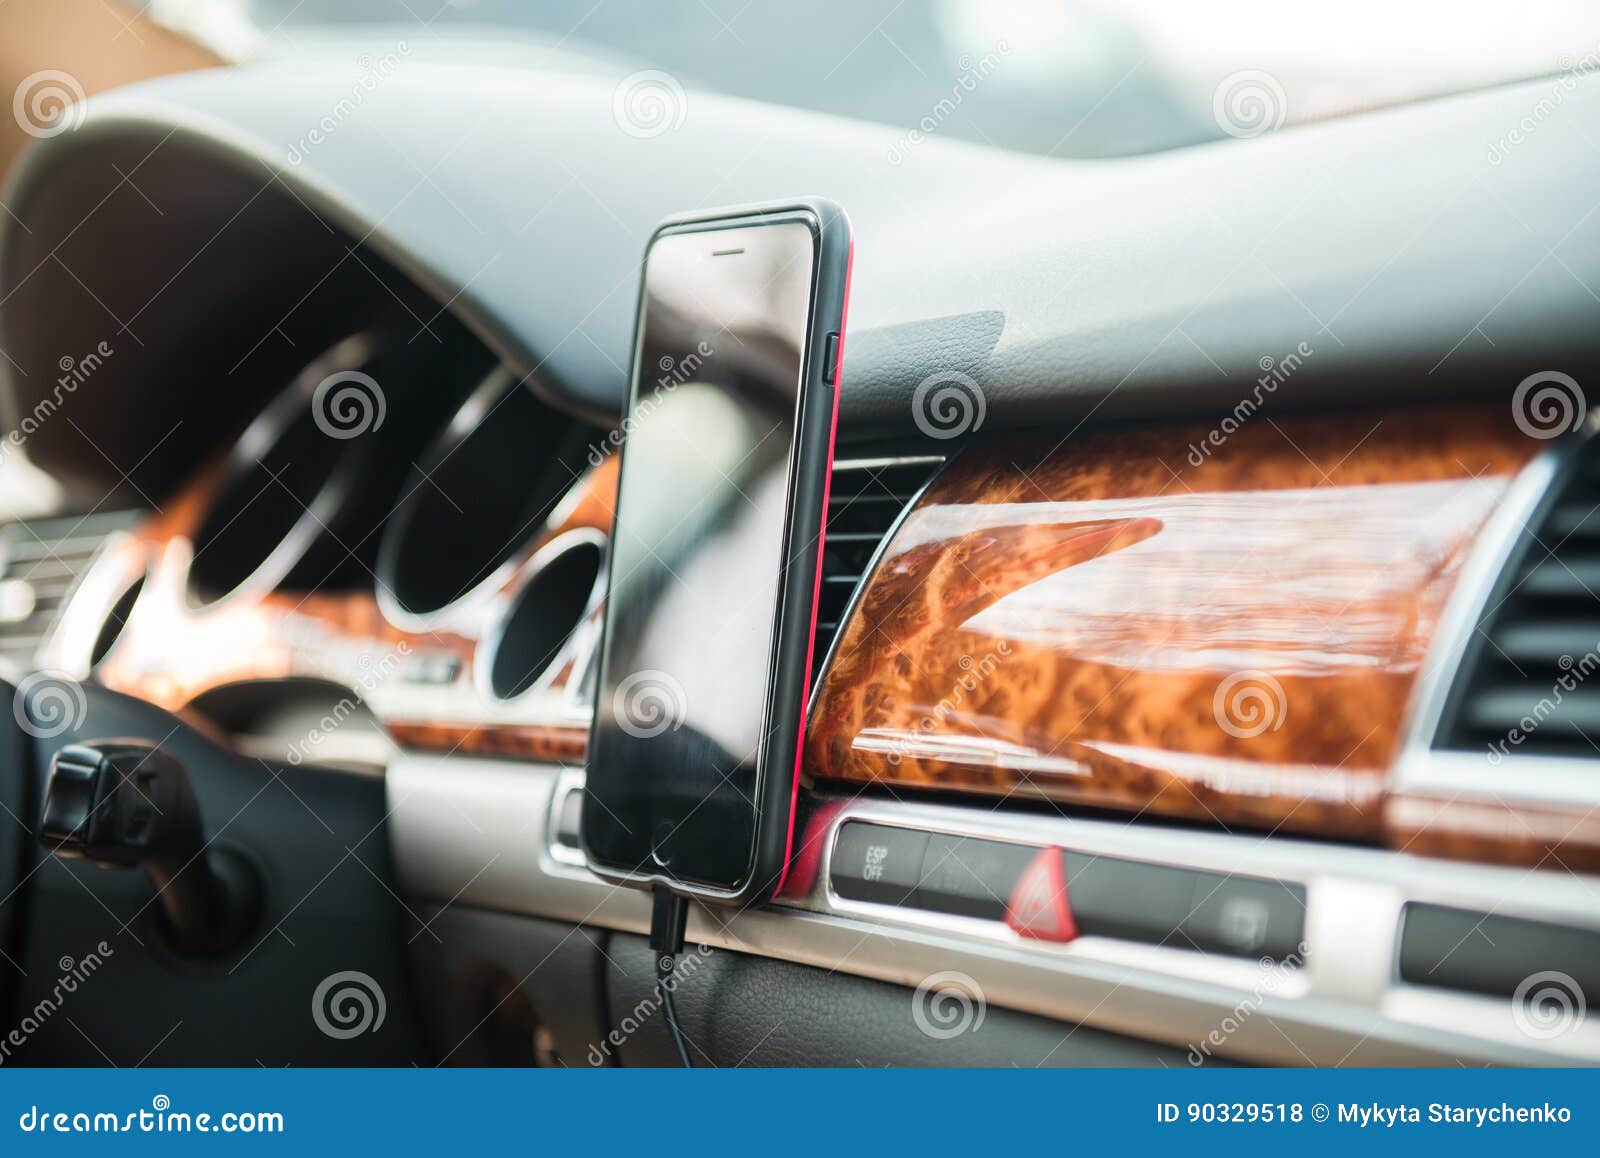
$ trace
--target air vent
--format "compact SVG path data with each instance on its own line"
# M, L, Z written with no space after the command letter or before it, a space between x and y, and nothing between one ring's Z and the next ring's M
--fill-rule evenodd
M108 536L131 526L139 516L139 512L112 512L86 516L19 522L0 527L0 672L15 675L34 667L39 650L57 621L58 612Z
M822 571L822 586L813 645L814 673L819 680L827 657L860 582L869 571L881 545L899 519L944 462L943 456L897 456L836 458L829 494L829 510Z
M1600 445L1590 442L1566 462L1527 525L1482 612L1445 707L1435 747L1492 754L1490 759L1512 756L1578 756L1600 759L1600 452Z

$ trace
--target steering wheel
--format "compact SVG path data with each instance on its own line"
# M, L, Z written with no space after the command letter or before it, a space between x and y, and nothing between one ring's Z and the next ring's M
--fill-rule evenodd
M43 705L35 704L30 697L29 681L39 685L37 676L25 678L20 687L0 679L0 694L5 710L0 712L0 952L0 1009L8 1008L17 977L13 962L21 959L18 943L21 931L20 912L23 902L23 873L32 856L36 803L32 800L33 768L30 730L38 730L32 712Z

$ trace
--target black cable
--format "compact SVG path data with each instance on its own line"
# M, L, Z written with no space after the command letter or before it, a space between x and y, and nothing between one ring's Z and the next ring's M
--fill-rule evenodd
M688 1051L675 1008L671 975L675 959L669 955L660 955L657 959L657 982L666 1021L681 1063L684 1068L693 1068L693 1061Z
M687 902L682 896L659 884L654 888L650 944L656 963L657 989L668 1027L681 1063L686 1068L694 1068L678 1018L673 996L672 978L676 957L683 947L687 916Z

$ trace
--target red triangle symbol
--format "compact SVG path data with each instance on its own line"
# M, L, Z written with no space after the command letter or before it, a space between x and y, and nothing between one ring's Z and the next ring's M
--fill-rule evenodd
M1019 935L1028 938L1067 943L1079 935L1069 904L1063 852L1060 848L1042 848L1017 881L1007 906L1006 924Z

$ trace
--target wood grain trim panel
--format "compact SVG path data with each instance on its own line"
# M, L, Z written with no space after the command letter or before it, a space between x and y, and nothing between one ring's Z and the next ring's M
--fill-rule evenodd
M1600 813L1593 808L1546 806L1503 800L1406 791L1393 794L1387 801L1385 838L1391 848L1420 855L1579 872L1600 872Z
M1198 425L1101 429L1065 439L993 440L971 446L934 483L895 535L845 628L810 721L807 766L819 779L1051 801L1251 827L1376 839L1383 833L1386 784L1400 741L1404 709L1445 601L1476 535L1540 444L1517 431L1503 406L1487 404L1332 416L1259 417L1225 433Z

